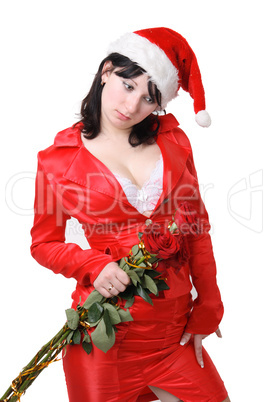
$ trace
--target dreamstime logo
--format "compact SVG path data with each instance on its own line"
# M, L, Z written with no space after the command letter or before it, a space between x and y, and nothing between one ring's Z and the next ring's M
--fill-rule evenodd
M227 204L230 215L239 223L249 229L257 233L261 233L263 230L263 170L259 170L251 174L250 174L248 178L244 178L235 183L230 189L227 196Z

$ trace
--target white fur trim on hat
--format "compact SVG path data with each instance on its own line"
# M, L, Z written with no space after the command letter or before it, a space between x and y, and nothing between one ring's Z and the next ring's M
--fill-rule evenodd
M162 97L162 108L164 109L169 101L173 99L177 96L178 88L178 74L177 70L165 53L162 49L145 38L135 33L126 33L117 40L110 44L108 50L108 54L116 52L125 56L135 62L147 72L150 77L152 82L154 82L161 93Z

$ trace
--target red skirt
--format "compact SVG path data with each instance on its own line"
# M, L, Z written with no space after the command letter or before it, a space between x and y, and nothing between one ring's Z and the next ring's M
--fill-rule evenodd
M221 402L228 396L223 383L213 363L205 350L203 349L204 368L200 367L196 360L192 341L182 347L179 343L188 318L192 303L191 295L186 295L175 299L153 299L153 307L138 297L130 311L135 321L118 325L115 344L106 354L94 346L91 355L87 355L80 345L73 345L68 347L63 362L69 398L70 402L82 401L87 402L145 402L158 400L147 386L153 386L163 389L186 402Z

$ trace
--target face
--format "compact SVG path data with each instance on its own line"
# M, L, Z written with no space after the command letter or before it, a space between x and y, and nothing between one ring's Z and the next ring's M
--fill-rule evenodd
M110 129L124 130L129 133L132 127L143 120L156 109L158 105L155 100L150 97L148 90L148 74L143 74L134 78L128 79L120 77L114 73L120 69L116 69L113 71L107 71L107 64L104 68L104 73L102 77L103 84L105 83L102 94L101 113L101 126Z

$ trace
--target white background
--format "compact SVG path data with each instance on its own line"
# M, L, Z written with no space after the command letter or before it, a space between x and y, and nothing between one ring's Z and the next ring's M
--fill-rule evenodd
M265 294L267 290L267 227L264 223L265 182L267 169L266 141L267 133L267 13L264 1L230 1L218 2L213 0L171 1L100 1L80 0L10 1L0 9L1 49L1 221L0 325L0 395L4 393L11 381L44 343L48 341L65 323L65 309L69 307L75 282L56 275L36 263L30 255L30 231L33 217L34 181L37 152L52 144L55 134L75 122L81 101L88 91L90 84L111 40L126 32L154 26L168 26L185 36L197 55L207 96L207 108L214 122L209 129L202 129L195 123L192 102L188 94L181 93L179 98L171 103L167 110L174 113L191 140L201 188L213 227L212 236L218 269L218 280L225 306L225 315L221 325L223 340L212 335L205 340L205 345L223 378L233 402L261 401L268 400L266 393L267 372L262 368L267 361L266 335L267 331L267 306ZM54 363L44 371L23 397L24 402L68 402L61 363Z

